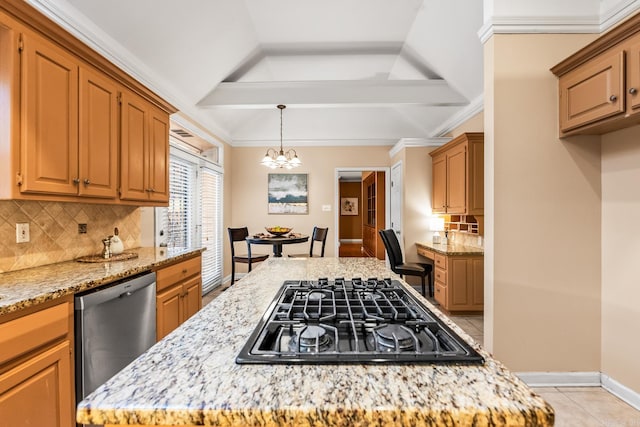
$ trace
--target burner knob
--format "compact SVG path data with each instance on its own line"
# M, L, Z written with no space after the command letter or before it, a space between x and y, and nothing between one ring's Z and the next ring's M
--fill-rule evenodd
M357 283L358 283L358 284L362 282L362 279L359 277L354 277L352 280L352 282Z

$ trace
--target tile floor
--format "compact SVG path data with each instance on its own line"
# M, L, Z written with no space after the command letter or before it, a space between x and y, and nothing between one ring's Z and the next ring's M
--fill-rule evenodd
M555 427L640 427L640 412L604 389L599 387L536 387L532 389L544 398L554 408L556 415ZM450 317L453 321L479 343L483 343L483 315L460 315ZM215 299L226 287L219 287L203 297L203 306Z

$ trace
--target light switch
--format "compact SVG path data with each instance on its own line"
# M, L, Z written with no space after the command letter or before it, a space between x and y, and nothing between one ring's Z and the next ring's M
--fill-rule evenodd
M325 212L330 212L331 210L331 205L322 205L322 211Z
M17 223L16 226L16 243L25 243L30 241L30 236L29 223Z

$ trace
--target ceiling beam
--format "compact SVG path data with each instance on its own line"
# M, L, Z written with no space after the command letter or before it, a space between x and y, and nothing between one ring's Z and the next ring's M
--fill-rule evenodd
M278 104L285 104L289 107L311 108L352 107L369 107L399 105L462 106L469 104L467 100L453 89L443 80L356 80L342 81L271 82L229 82L221 83L197 104L202 108L213 108L218 107L242 109L252 109L271 108Z

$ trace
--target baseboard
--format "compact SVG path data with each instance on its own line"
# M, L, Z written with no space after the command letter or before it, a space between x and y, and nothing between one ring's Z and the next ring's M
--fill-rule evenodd
M601 374L602 387L619 398L640 411L640 393L637 392L627 387L605 374Z
M588 387L592 386L597 387L601 386L601 374L598 372L520 372L515 374L530 387Z
M628 404L636 409L640 410L640 393L629 388L605 374L598 372L521 372L515 374L530 387L602 387Z

